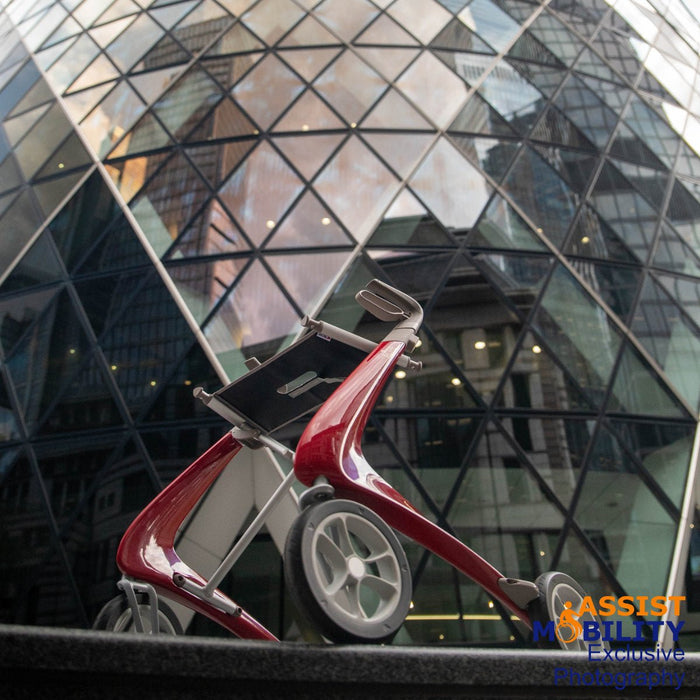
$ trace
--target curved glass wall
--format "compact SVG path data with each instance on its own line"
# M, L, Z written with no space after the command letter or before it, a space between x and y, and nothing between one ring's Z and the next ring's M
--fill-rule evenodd
M307 312L370 335L381 333L351 299L362 284L377 276L417 297L426 311L418 355L425 367L421 375L393 378L372 418L365 449L371 463L418 507L511 576L529 578L554 567L573 574L593 594L664 595L680 574L674 551L687 532L700 392L700 102L698 22L685 3L656 0L184 0L0 0L0 521L3 531L0 621L82 627L114 592L114 556L120 535L138 510L226 428L190 397L195 384L211 389L243 373L246 357L267 358L299 333L298 318ZM522 631L473 584L424 551L408 546L415 582L414 607L397 641L496 644L523 643ZM295 638L294 613L284 597L279 556L269 537L261 536L229 582L236 598L281 637ZM292 442L303 426L291 425L280 438ZM213 632L198 619L190 631Z

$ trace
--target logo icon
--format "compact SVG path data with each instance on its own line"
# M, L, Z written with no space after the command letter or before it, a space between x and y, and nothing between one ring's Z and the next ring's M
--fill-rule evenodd
M582 635L583 630L582 626L578 620L580 613L573 610L571 601L566 601L559 617L559 622L556 627L555 632L556 636L562 643L567 644L572 643Z

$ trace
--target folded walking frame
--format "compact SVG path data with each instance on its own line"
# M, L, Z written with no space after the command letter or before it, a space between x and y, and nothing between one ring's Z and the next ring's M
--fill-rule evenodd
M561 572L547 572L532 582L505 576L466 545L421 514L369 465L362 452L362 434L383 388L398 366L409 372L419 372L422 365L409 357L417 345L423 311L415 299L375 279L354 297L361 306L379 320L394 324L379 344L336 326L306 317L300 322L308 330L299 340L264 363L250 360L248 373L211 395L197 387L194 395L234 426L148 504L128 528L119 546L116 562L123 575L118 585L122 593L103 607L93 626L98 629L180 633L179 621L163 599L173 600L214 621L242 639L277 640L273 634L218 588L272 511L287 494L296 479L306 487L299 500L301 512L290 528L284 552L285 580L294 603L329 642L389 643L408 614L412 593L411 571L396 532L426 548L471 579L527 626L557 624L564 608L578 609L586 594L576 581ZM294 466L207 581L178 557L175 544L177 532L201 498L241 449L263 446L291 461ZM275 430L315 410L294 451L270 436ZM580 636L563 640L557 635L553 643L568 650L585 649L588 643Z

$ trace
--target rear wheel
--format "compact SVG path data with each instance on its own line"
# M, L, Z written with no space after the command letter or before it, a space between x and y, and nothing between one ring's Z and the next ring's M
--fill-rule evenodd
M93 624L93 629L120 632L136 633L132 610L129 605L125 594L121 594L108 602L99 612ZM158 615L159 633L173 635L183 634L183 629L173 610L164 602L158 599ZM138 592L136 597L145 633L152 633L151 607L146 595Z
M402 625L409 608L412 591L410 570L403 548L391 528L371 510L352 501L329 500L307 507L292 525L285 548L285 575L290 594L298 607L327 639L336 642L359 642L382 643L390 641Z

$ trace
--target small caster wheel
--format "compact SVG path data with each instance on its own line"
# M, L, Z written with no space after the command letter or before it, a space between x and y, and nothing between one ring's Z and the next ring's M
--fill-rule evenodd
M118 632L136 633L132 611L129 605L125 594L121 594L110 600L99 612L93 624L93 629ZM183 634L183 629L177 617L173 611L166 603L159 599L158 604L159 634L178 635ZM151 610L147 595L138 592L136 596L143 623L144 633L152 633Z
M541 648L557 648L569 651L585 651L594 643L605 649L609 649L608 643L602 640L585 640L583 634L583 623L587 621L597 622L597 629L602 631L603 627L600 618L594 613L586 611L582 615L570 614L566 611L577 613L587 595L581 586L570 576L559 572L545 572L534 581L539 590L539 596L528 604L528 611L533 622L538 621L544 628L550 621L554 622L555 635L552 640L540 638L537 643Z

